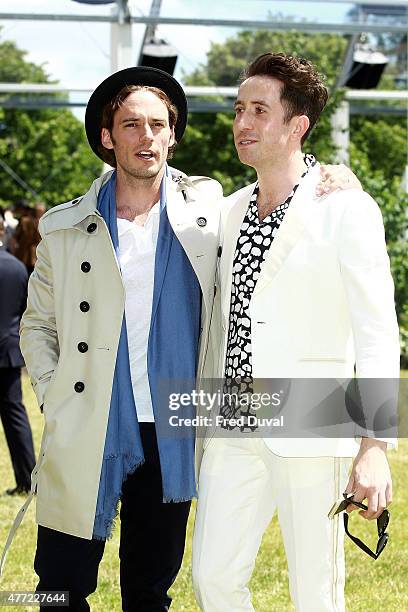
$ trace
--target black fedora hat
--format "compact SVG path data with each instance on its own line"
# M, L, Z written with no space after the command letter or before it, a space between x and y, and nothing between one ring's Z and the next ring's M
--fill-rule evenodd
M96 155L102 159L99 149L101 142L101 122L103 109L120 91L124 86L139 85L152 86L161 89L168 97L178 110L178 117L175 129L176 142L180 142L185 130L187 122L187 100L183 89L176 79L162 70L150 67L137 66L124 69L112 74L99 85L92 94L87 105L85 117L85 128L89 144Z

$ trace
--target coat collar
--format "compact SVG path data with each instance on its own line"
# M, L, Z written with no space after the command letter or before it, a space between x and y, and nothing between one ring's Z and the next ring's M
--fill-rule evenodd
M110 179L114 171L114 169L104 174L93 182L87 193L83 196L76 209L73 219L73 224L75 225L82 222L88 217L95 214L100 216L97 207L98 194L102 188ZM185 175L170 168L171 175L163 178L166 182L166 190L168 195L168 199L173 205L177 199L178 205L185 201L181 194L188 188L194 188L193 182ZM181 197L176 198L172 197L174 193L179 193Z
M86 194L67 203L54 207L43 216L43 224L47 233L57 230L75 227L80 230L86 232L92 217L102 218L97 208L99 192L110 179L115 170L110 170L95 180ZM179 194L177 200L178 204L186 204L182 195L184 189L190 188L194 186L190 179L183 174L171 168L171 176L166 178L166 184L167 194ZM170 196L169 200L175 205L174 197ZM95 236L98 232L98 228L92 235ZM62 211L64 214L57 214Z
M86 232L92 217L96 216L101 219L101 215L97 210L97 205L98 195L100 190L112 176L113 170L104 174L93 182L87 193L83 196L52 208L44 214L40 221L40 228L41 232L48 234L58 230L70 229L74 227L82 231ZM97 235L98 230L88 235Z
M100 216L100 214L97 210L98 195L103 186L109 181L114 171L114 169L104 174L94 181L88 191L79 202L75 210L72 221L72 225L76 225L84 221L88 216L96 215Z

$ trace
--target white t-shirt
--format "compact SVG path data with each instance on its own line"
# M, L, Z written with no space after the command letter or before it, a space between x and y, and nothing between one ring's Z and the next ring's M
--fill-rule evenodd
M128 341L131 377L138 418L139 422L154 422L154 418L147 369L147 353L153 296L155 256L159 226L160 214L160 203L158 202L150 210L144 226L140 226L125 219L117 219L119 242L119 259L125 290L125 311Z

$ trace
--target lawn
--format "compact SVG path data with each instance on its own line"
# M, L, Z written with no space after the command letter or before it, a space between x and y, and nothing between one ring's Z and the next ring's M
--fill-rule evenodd
M399 451L390 453L394 484L394 500L391 513L390 540L387 549L377 561L372 560L347 540L346 545L347 571L347 609L353 612L402 612L408 609L408 439L400 440ZM254 607L259 612L286 612L294 609L289 600L286 563L278 525L275 519L266 532L251 583ZM32 568L35 547L36 531L34 520L34 504L32 504L11 548L0 590L34 590L36 582L36 576ZM88 599L94 612L115 612L121 610L118 572L118 528L112 540L108 542L100 569L98 591ZM186 553L182 569L172 591L173 600L172 611L177 612L185 611L194 612L199 610L195 602L191 584L191 541L193 518L193 511L190 519ZM0 498L0 545L3 546L14 517L22 502L21 498L10 498L2 494ZM42 417L27 378L23 377L24 398L32 425L36 448L38 450L42 427ZM9 456L2 429L0 427L0 491L14 484ZM374 525L361 521L359 532L368 542L373 542ZM408 396L403 401L407 406Z

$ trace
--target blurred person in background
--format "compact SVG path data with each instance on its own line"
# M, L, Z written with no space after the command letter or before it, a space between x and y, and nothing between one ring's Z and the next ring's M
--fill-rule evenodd
M32 272L36 261L36 249L41 239L38 229L38 222L43 213L41 205L37 210L38 204L34 210L26 206L20 218L19 223L13 234L13 253L26 267L29 276Z
M39 221L41 217L45 214L46 210L46 207L44 203L42 202L37 202L35 205L34 209L35 211L35 218L37 219L37 223Z
M26 494L30 491L31 473L35 464L35 459L31 429L25 408L22 402L21 377L21 368L25 365L19 346L19 325L21 316L26 307L28 274L23 264L7 251L4 246L4 221L0 219L0 372L0 415L9 449L16 482L16 486L5 491L9 495Z

